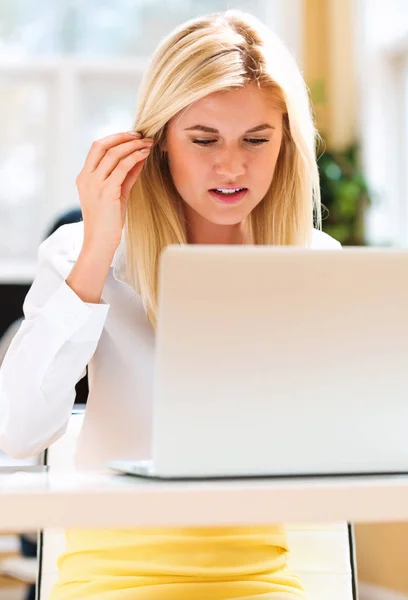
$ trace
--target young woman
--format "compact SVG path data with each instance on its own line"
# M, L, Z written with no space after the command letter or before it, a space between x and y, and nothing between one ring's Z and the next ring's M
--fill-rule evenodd
M65 432L74 400L74 388L88 364L89 398L76 452L78 469L103 468L108 460L149 458L150 447L153 350L157 305L157 265L162 248L171 243L300 245L312 248L339 248L339 243L320 231L319 181L315 153L316 136L306 87L295 61L279 39L256 19L235 10L191 20L170 34L157 48L142 82L133 132L118 133L93 143L77 181L84 222L63 226L40 245L38 273L24 303L25 318L10 347L2 366L0 384L0 448L19 458L40 452ZM52 592L52 600L91 599L152 599L305 598L300 579L287 566L288 549L283 526L177 529L108 530L68 530L66 551L59 559L59 579Z

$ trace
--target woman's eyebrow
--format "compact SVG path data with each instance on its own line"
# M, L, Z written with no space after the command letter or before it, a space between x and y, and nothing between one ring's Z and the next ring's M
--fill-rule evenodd
M196 130L197 130L209 133L214 133L216 134L220 132L217 129L213 128L203 125L198 124L191 127L185 129L185 131ZM267 129L274 129L276 128L271 125L266 123L257 126L246 131L245 133L252 133Z

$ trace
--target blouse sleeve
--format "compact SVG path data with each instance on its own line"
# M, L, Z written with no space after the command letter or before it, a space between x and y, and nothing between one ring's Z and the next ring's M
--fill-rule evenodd
M23 306L24 318L9 346L0 369L0 449L14 458L25 458L39 453L64 434L66 429L75 399L75 384L86 374L86 367L95 351L105 323L110 306L102 300L99 304L83 302L65 282L76 260L73 236L75 224L68 224L59 228L39 246L37 274L25 298Z

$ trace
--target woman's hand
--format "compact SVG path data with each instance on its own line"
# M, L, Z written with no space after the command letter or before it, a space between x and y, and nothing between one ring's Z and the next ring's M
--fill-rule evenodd
M129 132L125 132L105 137L93 142L83 167L76 179L84 223L84 246L101 249L109 253L114 253L120 242L126 214L127 203L130 192L140 173L148 156L154 140Z

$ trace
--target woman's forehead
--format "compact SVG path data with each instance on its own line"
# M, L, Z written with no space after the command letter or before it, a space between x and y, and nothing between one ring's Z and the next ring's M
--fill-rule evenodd
M193 103L169 121L169 127L179 130L190 129L200 124L218 130L231 128L247 130L260 124L273 121L272 126L280 121L281 112L275 105L272 98L257 87L248 85L244 87L230 90L223 90L212 93Z

